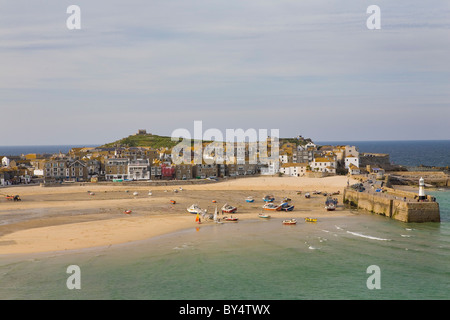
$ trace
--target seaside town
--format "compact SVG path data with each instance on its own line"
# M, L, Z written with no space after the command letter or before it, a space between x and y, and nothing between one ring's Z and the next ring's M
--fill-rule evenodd
M0 155L0 186L37 183L95 182L106 181L112 182L135 181L212 179L261 175L272 175L302 177L322 177L336 175L358 175L364 173L371 173L381 175L386 171L400 168L390 163L389 154L361 153L356 146L330 145L320 146L301 136L286 141L281 140L279 146L279 158L264 163L260 161L253 163L249 161L238 161L238 154L243 154L247 160L252 150L250 144L245 144L245 150L234 149L234 157L225 159L222 163L208 163L204 160L202 164L189 163L175 164L172 160L172 149L168 147L161 147L157 148L121 145L96 147L72 148L68 153L46 154L23 154L19 156ZM153 136L145 130L139 130L134 136L138 137Z

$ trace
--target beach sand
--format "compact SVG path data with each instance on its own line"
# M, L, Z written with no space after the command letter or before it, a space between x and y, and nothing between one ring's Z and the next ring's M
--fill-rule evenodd
M347 176L333 176L322 178L267 177L254 177L235 179L207 184L197 184L177 186L155 186L94 184L75 185L52 187L29 186L0 189L1 194L19 194L23 200L19 202L7 201L3 196L0 201L0 254L34 253L71 250L111 245L141 240L193 227L207 227L215 222L203 220L201 224L195 223L195 215L187 212L186 208L195 203L213 213L217 205L218 211L226 203L236 206L239 210L231 215L240 219L258 219L258 214L262 212L263 198L266 194L273 194L279 203L285 196L291 198L295 208L292 212L270 212L271 216L277 219L314 217L318 219L329 216L348 216L352 214L342 206L342 192L348 181ZM304 193L316 190L331 192L341 191L338 197L339 205L335 212L327 212L324 208L325 196L312 194L310 199L305 199ZM255 203L245 203L246 196L254 197ZM125 214L125 210L131 210L131 214ZM172 204L169 200L175 200L177 204ZM350 178L350 184L356 182ZM296 194L300 189L303 194ZM152 195L148 194L151 189Z

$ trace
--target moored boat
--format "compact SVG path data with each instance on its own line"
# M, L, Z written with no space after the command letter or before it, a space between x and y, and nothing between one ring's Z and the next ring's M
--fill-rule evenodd
M249 203L255 202L254 201L253 197L247 197L245 201Z
M291 205L287 202L285 202L281 204L281 210L284 211L293 211L294 207L294 205Z
M201 208L196 204L195 204L191 205L191 206L187 208L187 211L192 214L202 213L203 212Z
M285 225L294 225L298 222L297 221L296 219L286 219L288 220L283 220L282 224L283 223Z
M275 200L274 196L270 195L266 195L263 199L263 201L268 202L273 202Z
M337 199L334 199L330 197L328 197L325 203L325 209L328 211L334 211L336 208L337 203Z
M225 204L222 208L222 213L233 213L237 211L237 207L235 207L231 205Z
M257 216L260 218L267 219L271 217L270 215L261 213Z
M231 216L229 217L225 217L221 220L228 221L238 221L238 218L236 218Z
M262 208L265 210L274 211L280 211L281 209L281 204L279 205L277 205L273 203L269 203L265 204Z
M307 217L305 219L306 222L317 222L317 218L313 218Z

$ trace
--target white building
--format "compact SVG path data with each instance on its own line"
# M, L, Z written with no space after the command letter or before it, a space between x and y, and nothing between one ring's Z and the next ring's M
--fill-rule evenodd
M360 170L359 167L358 167L353 164L351 162L348 168L348 171L350 175L355 175L360 174Z
M273 175L277 174L280 170L280 162L278 161L269 161L269 163L265 166L261 167L261 175Z
M308 163L283 163L280 168L280 173L283 173L284 175L298 177L304 176L306 174L307 166L308 168Z
M336 161L334 158L324 157L315 157L311 163L310 161L311 170L314 172L325 172L335 174L337 165Z
M350 154L345 157L345 162L344 162L346 170L347 169L348 169L350 165L351 164L359 168L359 155L356 156L352 154Z
M137 180L149 180L150 178L150 164L148 159L137 159L135 160L131 160L128 164L128 179Z

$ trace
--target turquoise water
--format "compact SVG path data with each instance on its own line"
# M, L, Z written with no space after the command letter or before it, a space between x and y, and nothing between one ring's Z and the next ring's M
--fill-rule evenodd
M244 221L219 225L202 226L136 243L64 253L1 257L0 264L0 299L7 299L186 299L269 300L345 299L450 299L450 191L435 191L435 195L440 203L442 223L407 224L384 217L355 211L352 217L341 217L319 218L318 223L307 223L300 221L296 226L282 226L281 219ZM81 272L80 280L81 289L69 290L65 283L70 274L66 273L67 265L79 265ZM381 289L368 289L366 283L369 276L367 269L371 264L379 267Z

